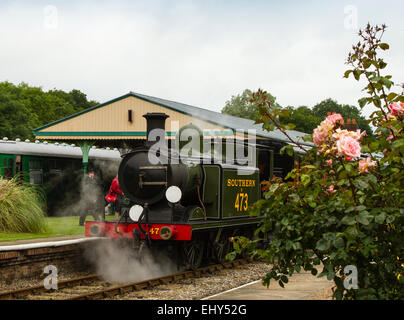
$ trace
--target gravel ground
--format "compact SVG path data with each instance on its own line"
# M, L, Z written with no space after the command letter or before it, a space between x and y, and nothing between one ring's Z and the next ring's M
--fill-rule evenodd
M332 300L332 294L333 296L332 287L330 287L318 292L313 298L307 299L310 300Z
M225 269L217 271L212 274L204 274L198 278L184 279L171 284L163 285L156 287L132 292L124 295L114 297L111 299L126 300L196 300L221 292L225 291L262 278L270 269L271 267L262 262L255 262L245 265L241 265L233 269Z
M196 300L225 291L262 278L272 267L262 262L253 262L248 264L238 266L232 269L224 269L220 271L216 271L212 274L207 273L202 275L198 278L183 279L176 282L132 292L123 295L112 297L113 300ZM11 284L4 285L0 282L0 292L6 291L43 284L43 278L41 279L33 279L17 280ZM328 288L314 295L310 300L330 300L332 295L331 288ZM78 272L66 272L59 272L59 281L86 275L90 273ZM51 298L63 298L65 294L60 292ZM82 286L76 294L84 293L87 290ZM35 299L49 299L49 297L37 297ZM106 283L101 285L102 287L112 285ZM71 289L74 291L78 289Z
M15 280L11 283L6 283L0 280L0 292L2 292L14 290L33 286L42 285L44 284L44 279L47 275L43 274L43 277L30 278L22 279L17 279ZM74 278L88 275L92 272L78 272L64 271L62 270L58 272L58 280L60 281Z

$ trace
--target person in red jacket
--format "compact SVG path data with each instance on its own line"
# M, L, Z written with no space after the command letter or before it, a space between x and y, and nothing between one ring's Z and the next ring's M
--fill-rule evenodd
M115 218L118 219L120 214L121 208L121 204L122 198L124 194L120 188L119 185L118 176L116 176L113 180L110 187L108 195L105 198L108 203L112 203L113 210L115 213Z

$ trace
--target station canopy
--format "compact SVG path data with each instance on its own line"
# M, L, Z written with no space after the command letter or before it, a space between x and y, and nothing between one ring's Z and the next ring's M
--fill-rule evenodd
M146 138L146 121L143 115L152 112L166 113L169 117L166 121L166 135L168 139L175 137L178 129L184 125L191 123L198 126L203 132L205 137L238 138L244 138L243 129L246 134L248 129L253 129L258 138L282 142L288 142L285 136L277 130L270 132L263 130L261 124L254 124L253 120L244 119L177 102L132 92L114 99L45 125L33 130L37 140L53 140L77 143L79 146L84 144L125 148L130 148L138 144ZM305 133L292 130L287 132L294 138L303 137Z

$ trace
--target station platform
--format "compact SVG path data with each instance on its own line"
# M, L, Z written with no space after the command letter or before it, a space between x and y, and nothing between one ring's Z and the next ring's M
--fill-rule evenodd
M330 300L332 295L331 288L334 284L332 281L328 281L326 277L318 278L314 276L309 272L302 272L289 277L289 282L285 284L285 288L280 287L276 281L272 282L269 287L263 286L261 280L258 280L248 284L217 294L207 297L201 300Z
M86 238L84 234L82 235L77 235L61 236L57 237L41 238L35 238L22 240L8 241L1 241L0 243L0 247L2 246L6 246L24 244L28 244L46 242L62 241L69 240L77 239Z
M83 235L73 235L71 236L65 236L50 238L38 238L34 239L20 240L9 242L0 242L0 253L3 252L17 251L34 249L43 248L50 248L61 247L66 246L95 241L103 238L93 237L86 237Z

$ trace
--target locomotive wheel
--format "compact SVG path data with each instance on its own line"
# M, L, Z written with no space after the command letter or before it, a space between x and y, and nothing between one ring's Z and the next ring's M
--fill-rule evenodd
M231 247L232 249L231 244L228 238L228 235L224 234L223 233L220 237L219 241L214 243L213 246L214 259L216 263L221 263L226 261L226 256L228 252L229 254Z
M183 254L184 263L187 269L189 268L194 270L198 268L201 264L203 259L205 246L204 242L195 240L187 243L184 243L182 250Z

